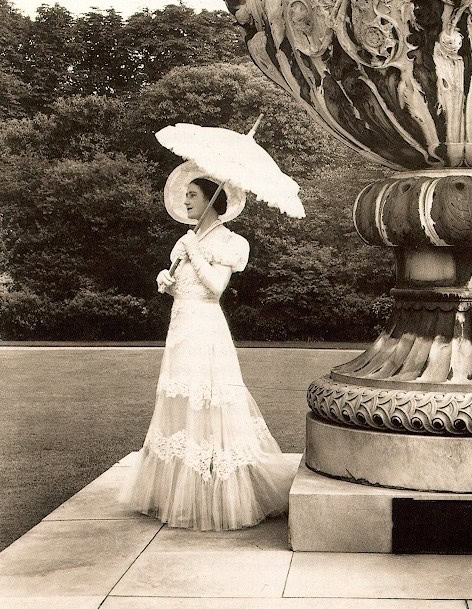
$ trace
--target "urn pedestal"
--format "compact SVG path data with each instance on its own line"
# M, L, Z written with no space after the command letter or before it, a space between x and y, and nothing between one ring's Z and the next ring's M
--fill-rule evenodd
M391 552L472 552L472 536L468 529L472 510L472 326L471 253L469 220L472 216L472 177L468 170L430 171L397 175L368 187L359 196L354 207L354 219L358 232L367 243L395 248L397 283L392 291L395 301L394 309L386 328L368 350L353 360L332 370L328 378L314 380L308 391L308 403L312 411L307 417L306 470L299 473L291 493L290 527L292 547L297 550ZM306 474L309 470L333 478L329 484L319 476ZM312 526L324 534L306 535ZM353 484L361 488L353 492Z
M297 495L300 479L292 490L291 532L293 548L300 550L370 551L419 552L472 552L472 535L468 532L472 506L472 310L470 221L472 214L472 176L468 169L423 171L397 175L369 186L359 196L354 207L354 221L359 234L368 244L395 247L397 281L392 293L395 300L394 309L386 328L370 348L357 358L332 370L328 378L314 380L308 391L308 403L312 411L307 419L306 466L313 471L345 482L333 483L331 495L319 491L320 480L311 479L311 507L306 508L307 493ZM329 529L335 532L340 508L348 506L341 518L346 536L332 535L320 545L316 539L307 547L307 537L296 533L310 526L301 514L319 513L319 504L328 498L333 516ZM364 485L362 493L339 492L345 483ZM378 535L358 535L359 527L374 526ZM440 530L448 533L442 539L437 536ZM326 528L329 519L318 525Z
M300 472L292 488L290 510L291 541L294 549L353 551L405 551L391 531L406 531L407 522L422 521L418 514L427 513L431 529L445 529L453 540L461 536L470 521L472 501L472 336L472 106L472 2L468 0L245 0L227 0L228 6L246 32L249 52L260 69L285 90L333 135L364 156L396 171L395 175L364 188L354 205L354 223L361 238L370 245L395 248L397 277L394 310L385 330L366 352L311 384L308 393L306 464L314 473ZM463 545L437 541L437 551L472 551L472 538L462 535ZM353 542L363 512L375 532L363 535L361 548ZM407 551L435 551L418 541ZM453 516L447 525L440 518L446 507ZM376 506L383 502L391 506L375 515ZM343 536L335 526L342 521Z

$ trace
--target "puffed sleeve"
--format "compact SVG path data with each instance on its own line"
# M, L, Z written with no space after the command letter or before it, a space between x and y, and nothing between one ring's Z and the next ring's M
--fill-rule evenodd
M243 237L235 233L231 233L229 240L223 245L218 248L218 251L213 251L213 262L219 264L231 267L232 272L240 272L244 270L247 264L249 256L250 248L248 241Z

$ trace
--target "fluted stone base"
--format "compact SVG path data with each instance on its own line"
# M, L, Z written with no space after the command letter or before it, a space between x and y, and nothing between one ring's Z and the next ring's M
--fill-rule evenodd
M306 439L306 464L313 471L351 482L393 488L462 493L472 493L472 437L453 437L418 435L383 432L343 426L318 419L311 411L307 416Z

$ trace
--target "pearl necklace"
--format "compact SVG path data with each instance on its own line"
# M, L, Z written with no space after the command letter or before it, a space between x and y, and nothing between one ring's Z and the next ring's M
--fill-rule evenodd
M200 241L215 228L223 223L218 219L212 223L204 232L197 236L198 241Z

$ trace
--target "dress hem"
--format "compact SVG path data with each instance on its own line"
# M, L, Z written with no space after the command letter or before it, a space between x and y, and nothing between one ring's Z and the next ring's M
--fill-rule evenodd
M157 520L170 528L185 529L206 532L232 531L250 528L257 526L266 520L284 515L288 513L288 509L282 509L273 511L251 523L246 524L236 525L233 527L227 527L215 528L217 527L202 528L199 526L172 524L167 520L162 520L153 509L148 511L148 512L136 510L136 512L146 516Z

